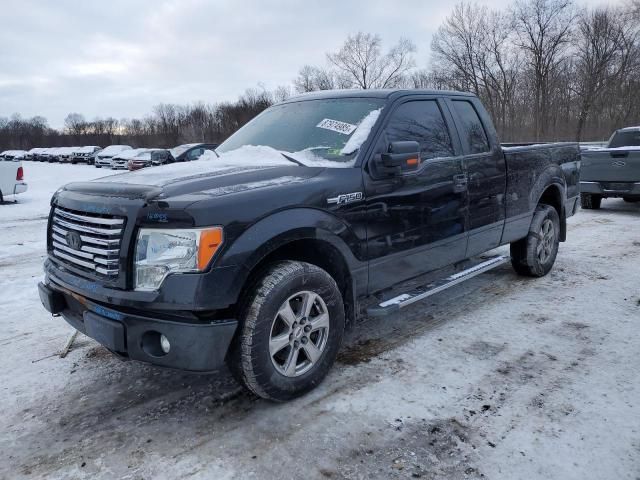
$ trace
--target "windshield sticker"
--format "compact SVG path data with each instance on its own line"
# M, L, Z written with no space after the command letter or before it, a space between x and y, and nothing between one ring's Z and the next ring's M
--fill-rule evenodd
M324 118L317 126L317 127L337 132L345 135L349 135L356 129L356 125L353 125L348 123L330 119Z

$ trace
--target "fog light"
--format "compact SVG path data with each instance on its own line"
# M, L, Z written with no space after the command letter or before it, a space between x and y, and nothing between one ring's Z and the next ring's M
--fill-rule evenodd
M162 350L165 354L170 352L170 343L168 339L163 333L160 337L160 343Z

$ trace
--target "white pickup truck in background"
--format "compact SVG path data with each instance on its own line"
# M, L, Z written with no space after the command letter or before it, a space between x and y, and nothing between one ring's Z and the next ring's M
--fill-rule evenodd
M21 161L9 160L0 160L0 203L4 201L7 196L14 195L25 192L27 189L27 185L24 181L24 171Z

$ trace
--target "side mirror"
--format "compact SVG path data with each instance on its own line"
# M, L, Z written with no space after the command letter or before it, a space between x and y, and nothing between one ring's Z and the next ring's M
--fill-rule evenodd
M377 168L381 173L388 175L399 175L403 172L415 170L420 166L420 147L418 141L397 141L391 142L388 148L388 152L380 155Z

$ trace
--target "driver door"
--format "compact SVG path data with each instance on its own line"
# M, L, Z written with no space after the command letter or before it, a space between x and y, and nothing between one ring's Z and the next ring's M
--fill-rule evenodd
M396 105L386 122L386 126L377 140L375 150L363 172L367 207L367 236L369 267L369 294L403 281L465 259L467 243L467 192L457 136L451 134L452 119L441 101L432 97L417 100L413 99ZM420 146L420 164L416 170L387 176L378 174L372 164L396 141L417 141Z

